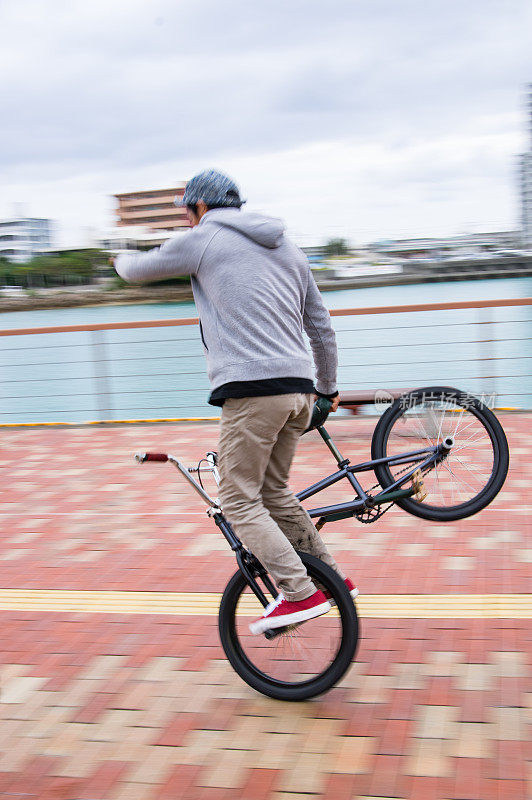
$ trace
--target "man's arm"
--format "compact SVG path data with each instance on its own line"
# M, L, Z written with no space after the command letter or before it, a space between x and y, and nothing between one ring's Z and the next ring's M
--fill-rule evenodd
M334 395L337 391L337 367L338 361L336 339L328 310L325 306L309 267L309 276L308 285L304 308L303 319L304 328L310 340L316 368L316 391L323 395Z
M144 283L161 280L184 275L191 275L196 273L207 242L201 232L195 229L172 238L159 247L143 253L125 254L119 256L112 261L119 276L129 283Z

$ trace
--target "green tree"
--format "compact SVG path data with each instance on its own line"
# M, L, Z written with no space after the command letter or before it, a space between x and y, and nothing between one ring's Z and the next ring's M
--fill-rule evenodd
M93 282L97 272L105 266L108 258L107 254L102 251L94 249L72 251L38 255L24 263L9 263L10 274L16 279L12 282L31 288L36 287L48 287L78 284L89 284ZM0 264L0 271L6 275L6 271Z
M349 252L348 242L342 238L334 238L336 239L331 239L325 244L324 249L324 253L328 256L332 256L347 255Z

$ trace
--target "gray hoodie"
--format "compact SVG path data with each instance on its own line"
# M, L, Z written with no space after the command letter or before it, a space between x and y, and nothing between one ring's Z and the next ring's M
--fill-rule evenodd
M118 273L125 281L136 283L155 281L190 274L212 390L228 382L287 377L315 379L312 359L306 346L303 329L309 337L316 367L316 388L320 393L331 394L336 391L337 353L335 336L330 319L304 254L286 237L281 220L233 208L209 210L195 228L168 241L161 247L145 253L118 256L115 266Z

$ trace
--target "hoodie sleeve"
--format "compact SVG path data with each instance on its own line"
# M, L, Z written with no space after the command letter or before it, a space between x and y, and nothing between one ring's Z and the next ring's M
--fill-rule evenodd
M130 283L147 283L184 275L192 275L197 272L206 241L203 232L195 228L193 230L170 239L161 246L143 253L125 254L118 256L115 262L116 272L126 281Z
M303 320L304 328L310 340L316 369L316 390L323 394L333 394L337 388L337 367L338 359L335 333L332 326L329 312L325 306L309 267L309 275L307 291L304 307Z

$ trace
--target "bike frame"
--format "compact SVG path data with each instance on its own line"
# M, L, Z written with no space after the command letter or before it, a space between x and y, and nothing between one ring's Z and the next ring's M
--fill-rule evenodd
M351 517L364 510L405 497L411 497L417 492L413 486L406 489L400 489L404 484L414 479L415 474L443 460L452 446L452 439L430 447L351 465L349 459L343 458L323 425L316 428L337 462L338 470L334 473L296 494L300 502L346 478L357 495L353 501L316 508L308 510L310 518L320 517L316 526L318 530L327 522ZM210 497L201 484L192 477L192 473L200 473L201 467L187 467L173 456L164 454L136 454L136 460L142 463L147 460L167 461L173 464L208 505L207 512L221 531L234 553L239 567L255 595L265 608L268 604L268 600L256 579L260 578L271 596L276 596L276 589L263 566L244 546L225 517L218 500ZM374 470L380 464L396 465L403 464L413 464L397 481L373 496L367 493L356 478L355 474ZM202 469L211 472L218 486L219 482L216 453L211 451L205 456L209 466ZM279 630L264 632L268 639L279 634Z
M400 487L413 478L416 472L423 470L442 460L450 449L445 442L430 447L351 465L349 459L344 459L336 447L330 436L322 425L316 429L337 461L338 471L296 494L297 498L302 501L346 478L356 493L356 499L350 502L308 509L311 518L320 517L320 528L328 521L335 521L353 516L366 508L397 500L403 497L411 497L416 491L411 488L402 491ZM373 471L376 465L387 464L391 466L414 463L414 467L406 471L399 479L376 495L369 496L355 477L355 473Z

